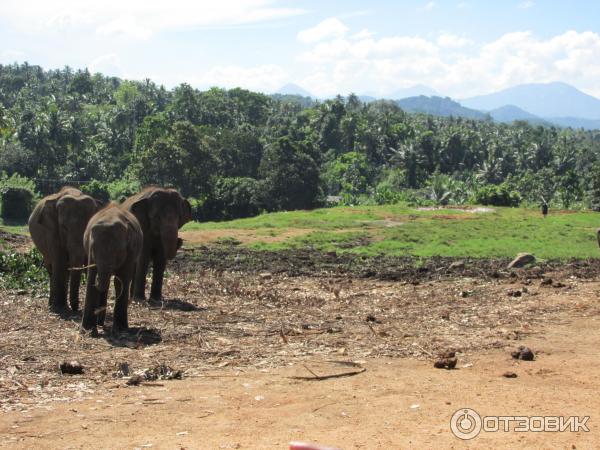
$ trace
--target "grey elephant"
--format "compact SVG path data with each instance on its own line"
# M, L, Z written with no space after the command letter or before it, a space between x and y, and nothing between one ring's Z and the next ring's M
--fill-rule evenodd
M107 304L107 299L111 276L115 276L114 285L116 297L113 318L113 333L128 330L128 316L129 290L136 263L142 249L143 233L138 221L131 213L115 204L111 204L94 215L90 220L85 231L83 240L85 250L89 263L85 302L82 320L82 327L93 332L97 332L97 326L104 326L104 322Z
M132 295L135 300L145 300L145 291L146 277L150 262L152 260L153 270L150 298L154 300L161 300L164 273L167 260L173 259L182 242L178 235L178 230L186 223L191 220L191 205L176 189L155 187L148 187L125 201L122 206L136 216L142 228L144 235L144 241L142 251L136 268L132 290Z
M67 309L67 283L69 283L70 308L75 312L79 309L79 289L81 277L81 270L72 269L84 267L86 260L83 245L83 239L84 231L89 220L101 207L101 203L73 187L63 187L59 192L45 197L36 205L28 221L28 226L32 240L43 256L43 260L50 277L50 288L49 305L51 310L58 313L64 313Z

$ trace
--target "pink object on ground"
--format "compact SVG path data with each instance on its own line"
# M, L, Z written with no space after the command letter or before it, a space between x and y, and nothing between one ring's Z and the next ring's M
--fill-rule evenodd
M297 442L290 442L289 450L341 450L341 449L334 447L322 446L315 444L311 443Z

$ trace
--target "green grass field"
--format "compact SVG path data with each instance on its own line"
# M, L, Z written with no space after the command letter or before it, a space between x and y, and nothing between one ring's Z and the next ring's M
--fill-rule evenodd
M345 207L266 214L257 217L226 222L190 223L184 227L183 231L195 231L194 235L202 235L202 231L213 234L221 229L224 233L218 240L225 242L235 240L238 233L253 233L254 237L243 244L256 249L311 248L327 251L350 252L368 255L384 254L391 255L482 257L511 257L520 252L530 252L542 259L560 259L600 257L595 231L600 225L600 214L588 211L552 211L545 220L539 210L516 208L496 208L491 212L476 212L451 209L422 210L400 205L393 206ZM291 229L297 232L289 237Z
M195 245L208 240L198 238L207 235L213 236L208 241L224 245L241 241L243 245L256 249L274 250L290 248L312 248L324 251L350 252L367 255L411 255L421 257L437 256L472 257L511 257L520 252L530 252L540 259L600 258L595 231L600 225L600 214L588 211L552 211L545 220L538 210L519 208L495 208L490 212L476 212L450 208L429 210L412 208L405 205L392 206L343 207L265 214L252 218L224 222L188 223L183 229L186 241L186 245ZM0 229L13 233L26 234L26 225L5 225L0 222Z

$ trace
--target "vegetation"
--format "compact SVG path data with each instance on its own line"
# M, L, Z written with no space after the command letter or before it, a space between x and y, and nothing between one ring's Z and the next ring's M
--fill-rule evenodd
M49 194L65 184L73 184L100 198L117 200L151 183L175 186L194 201L194 216L200 220L221 220L252 216L260 212L311 208L327 204L328 196L340 197L345 205L392 204L405 201L415 205L468 203L477 201L494 205L539 205L544 199L553 208L600 207L600 132L531 125L523 121L510 125L481 120L407 113L394 102L376 101L365 104L354 95L318 102L287 95L268 96L241 89L199 91L184 83L170 91L149 81L130 81L69 69L45 71L36 65L0 65L0 171L5 179L18 176L24 185L29 179L34 195Z
M512 257L520 252L530 252L542 259L596 258L598 254L595 231L600 221L596 212L551 212L545 220L539 210L522 208L413 208L403 204L391 206L378 206L340 207L302 211L273 213L227 222L188 223L183 231L197 231L199 236L205 231L221 230L220 242L236 240L237 236L253 234L253 238L247 245L258 249L313 248L325 251L347 252L362 255L384 255L429 257L434 256L475 257ZM194 234L185 235L187 245L193 244Z
M42 291L47 290L48 284L48 276L47 272L43 266L43 260L41 255L37 249L32 249L29 253L9 252L4 252L0 250L0 288L5 288L32 291Z

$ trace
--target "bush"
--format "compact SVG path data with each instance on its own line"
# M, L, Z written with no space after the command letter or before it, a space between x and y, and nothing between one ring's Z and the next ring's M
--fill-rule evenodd
M138 180L132 180L128 178L126 178L119 180L115 181L106 184L106 189L108 190L111 200L121 202L125 199L137 193L141 190L141 186Z
M216 180L213 186L211 193L199 199L188 199L192 207L192 218L199 221L206 220L229 220L254 216L259 214L262 210L261 195L262 191L261 186L261 182L252 178L242 177L224 177Z
M519 193L511 189L505 182L499 185L486 185L478 189L475 194L475 202L482 205L503 206L515 207L520 205L521 199Z
M1 217L6 220L23 222L21 221L27 221L32 211L34 194L28 188L6 187L0 191L2 206L0 214Z
M81 186L80 190L84 193L104 203L108 203L110 200L110 194L106 183L103 183L97 180L93 180L88 183Z
M43 266L43 260L42 256L38 250L34 248L25 254L14 252L4 252L0 251L0 288L17 289L24 289L30 291L42 291L47 289L48 285L48 277L47 272Z

